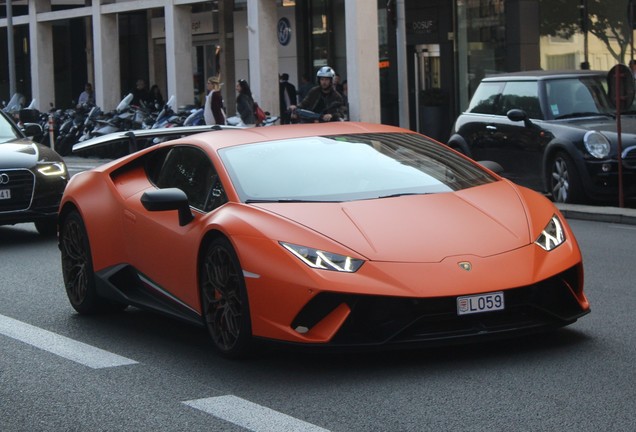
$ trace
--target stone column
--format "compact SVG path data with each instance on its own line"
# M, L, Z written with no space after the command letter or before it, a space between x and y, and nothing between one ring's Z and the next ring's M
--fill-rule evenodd
M190 6L177 6L170 4L165 7L165 28L166 50L167 88L168 93L165 97L166 101L173 95L176 97L176 106L188 105L193 103L194 93L193 94L192 57L192 35Z
M376 2L364 0L345 0L346 43L348 95L350 120L380 123L381 119L378 39L377 22L378 18Z
M264 110L274 113L278 112L279 104L278 94L279 90L278 79L278 44L276 27L278 18L276 2L269 0L250 0L248 4L247 15L248 29L249 63L249 82L254 98Z
M120 63L118 19L117 14L113 13L109 14L101 14L99 2L93 2L92 18L93 42L93 62L95 66L95 80L94 87L96 100L96 104L105 112L115 109L121 99Z
M36 108L41 111L45 112L49 110L51 103L55 104L54 69L53 60L53 44L52 27L51 22L37 23L37 14L50 11L50 2L46 0L29 1L29 28L30 50L30 65L32 94L36 101Z

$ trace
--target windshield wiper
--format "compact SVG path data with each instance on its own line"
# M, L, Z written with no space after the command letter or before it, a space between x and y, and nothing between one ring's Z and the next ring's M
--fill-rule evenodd
M583 117L596 116L602 116L606 117L615 118L616 117L612 114L608 113L590 112L573 112L575 113L571 113L562 115L555 117L555 120Z
M248 199L244 202L247 204L260 203L309 203L330 202L337 202L330 200L315 200L293 199Z
M427 195L431 193L421 192L412 192L410 193L398 193L380 196L377 197L377 199L391 198L396 197L406 196L417 195Z

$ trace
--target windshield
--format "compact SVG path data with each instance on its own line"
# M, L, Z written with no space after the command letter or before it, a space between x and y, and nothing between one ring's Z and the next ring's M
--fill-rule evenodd
M409 194L424 194L450 192L495 181L496 179L469 161L457 155L444 146L433 142L420 135L399 133L381 133L301 138L244 145L222 149L220 156L242 201L247 202L276 201L344 201L379 198Z
M603 81L597 77L581 77L573 78L552 80L546 82L546 93L548 104L548 108L552 115L555 119L571 117L575 117L584 114L613 114L614 112L607 97Z

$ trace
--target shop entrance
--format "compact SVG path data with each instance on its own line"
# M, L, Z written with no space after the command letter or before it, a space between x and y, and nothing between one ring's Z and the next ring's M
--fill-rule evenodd
M193 82L195 105L201 106L204 103L206 94L206 86L207 78L219 75L221 70L220 59L220 52L221 48L216 41L205 41L194 46L192 53L193 59Z
M414 77L416 130L438 140L448 138L443 135L447 132L444 128L445 122L445 115L448 108L448 99L441 87L441 69L440 44L421 44L414 47Z

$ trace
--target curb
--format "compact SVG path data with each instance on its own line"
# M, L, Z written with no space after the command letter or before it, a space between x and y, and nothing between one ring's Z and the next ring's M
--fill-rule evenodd
M632 208L624 208L600 206L554 203L557 207L566 218L613 223L632 225L636 225L636 209Z

